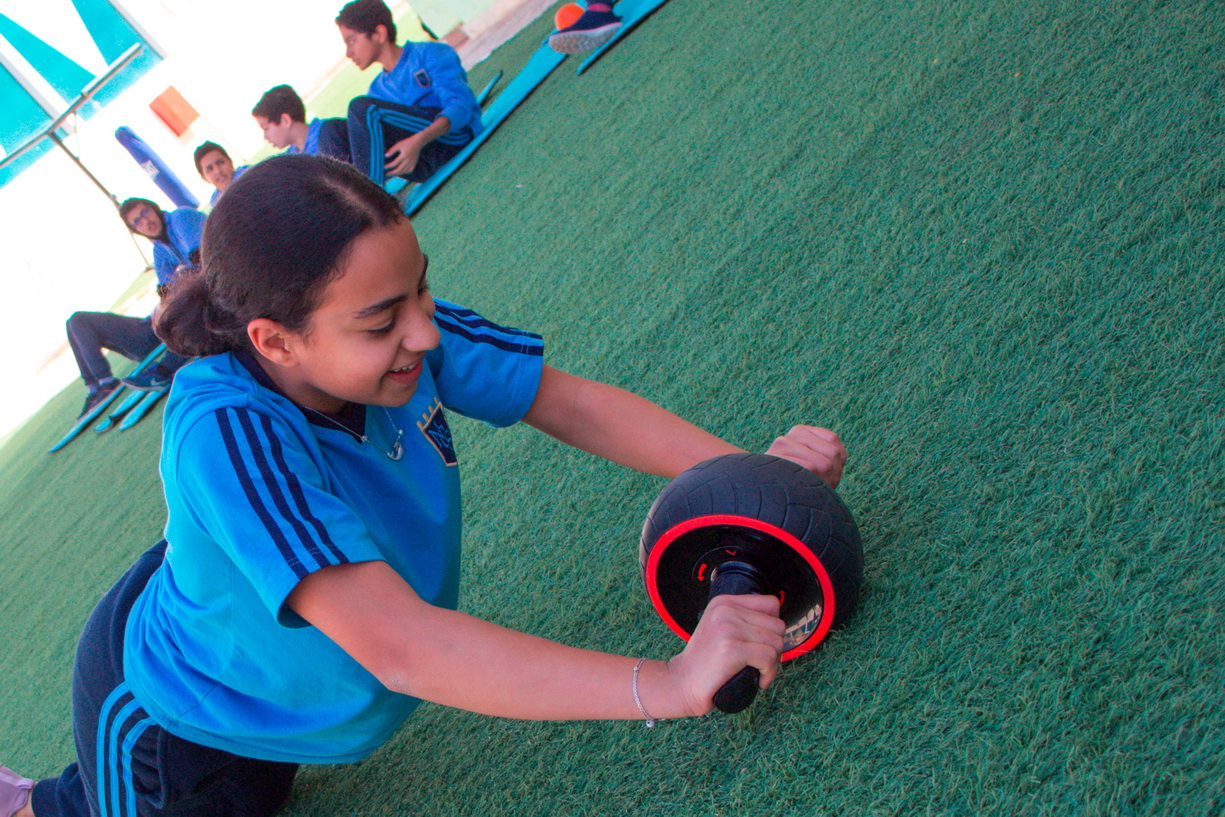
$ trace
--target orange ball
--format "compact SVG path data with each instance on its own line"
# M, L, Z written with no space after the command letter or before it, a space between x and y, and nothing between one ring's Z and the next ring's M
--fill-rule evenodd
M560 7L556 12L554 18L555 26L555 30L562 30L572 25L581 17L585 10L584 7L577 3L569 3Z

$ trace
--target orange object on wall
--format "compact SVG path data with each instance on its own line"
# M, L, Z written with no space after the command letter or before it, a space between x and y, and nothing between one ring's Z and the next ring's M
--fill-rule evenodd
M170 86L152 101L149 106L154 113L165 123L176 136L182 136L190 126L194 122L199 118L199 114L174 87Z

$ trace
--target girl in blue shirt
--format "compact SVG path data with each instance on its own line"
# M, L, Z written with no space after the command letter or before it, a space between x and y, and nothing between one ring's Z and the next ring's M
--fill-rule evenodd
M204 269L176 281L157 327L172 349L201 359L180 372L167 405L161 468L168 509L165 541L146 553L94 610L79 646L73 691L78 760L60 776L35 783L0 769L0 815L267 815L282 805L299 764L359 760L386 740L422 699L507 718L684 718L708 713L720 685L747 664L759 668L764 688L777 674L784 627L772 596L724 596L714 599L685 650L668 661L648 661L579 649L507 629L457 611L460 531L458 460L445 413L454 411L501 427L521 420L571 445L642 471L669 477L706 458L738 450L636 395L546 366L540 336L491 323L473 311L433 298L427 282L428 259L393 199L349 165L314 156L284 156L259 163L226 193L206 225ZM837 484L846 452L833 431L798 425L769 448Z

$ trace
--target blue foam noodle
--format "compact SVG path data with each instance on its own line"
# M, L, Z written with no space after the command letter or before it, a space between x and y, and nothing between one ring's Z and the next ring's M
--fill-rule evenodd
M121 386L111 393L108 397L79 419L59 441L49 449L47 453L54 453L67 445L81 433L115 401L125 389ZM133 369L132 374L139 373L160 358L166 350L165 344L160 344Z
M148 412L169 392L169 387L145 393L137 405L126 414L120 423L119 430L123 431L129 429L145 417Z

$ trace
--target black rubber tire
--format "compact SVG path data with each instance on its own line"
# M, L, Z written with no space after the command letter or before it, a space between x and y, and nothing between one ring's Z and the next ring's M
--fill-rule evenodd
M833 617L826 630L842 625L854 609L862 584L863 556L859 533L849 509L824 481L795 463L765 454L742 453L721 456L702 462L681 474L660 493L647 516L640 545L640 566L650 594L654 577L647 575L652 553L662 538L666 547L674 547L691 532L674 539L669 532L690 526L692 520L723 517L746 517L792 536L819 561L832 587ZM697 622L690 609L682 611L688 621L677 621L676 610L666 609L672 599L651 597L662 618L686 639ZM671 592L658 582L654 590L665 598ZM796 550L795 545L773 536L784 549ZM798 562L800 572L813 570L807 562ZM664 554L656 554L655 565L661 564ZM692 598L684 601L689 609L696 603ZM814 643L806 645L802 653L816 647ZM783 619L789 619L785 602Z

